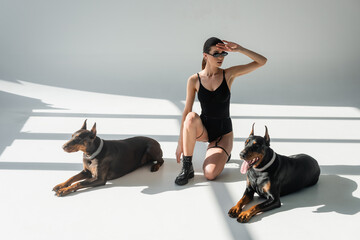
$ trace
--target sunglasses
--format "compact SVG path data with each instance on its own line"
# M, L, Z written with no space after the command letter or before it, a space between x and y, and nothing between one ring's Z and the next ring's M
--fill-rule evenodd
M223 56L224 57L228 55L228 52L222 51L224 52L218 53L213 53L215 54L206 53L212 56L217 58L218 57Z

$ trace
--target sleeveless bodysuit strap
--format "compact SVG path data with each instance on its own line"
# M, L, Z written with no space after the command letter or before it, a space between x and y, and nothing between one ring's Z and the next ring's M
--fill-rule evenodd
M201 79L199 75L199 73L197 73L198 78L201 85Z

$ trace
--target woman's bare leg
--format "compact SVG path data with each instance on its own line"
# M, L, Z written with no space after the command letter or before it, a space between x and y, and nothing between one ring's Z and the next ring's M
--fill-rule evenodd
M190 112L186 117L184 122L183 133L183 155L186 156L192 156L195 148L196 141L207 141L208 137L208 135L199 115L193 112Z
M223 138L217 143L217 146L223 147L221 148L217 147L214 147L216 142L216 140L210 143L208 147L208 149L206 153L206 157L203 166L204 176L209 180L213 180L222 172L227 161L229 157L227 154L231 154L232 149L233 145L233 132L231 132L221 137ZM222 149L223 148L227 151L226 152Z
M205 141L209 138L206 130L202 123L201 119L198 114L194 113L195 112L190 112L186 117L184 122L183 133L183 164L182 169L180 173L175 180L176 185L184 185L188 183L188 180L194 177L194 171L192 163L192 157L196 141Z

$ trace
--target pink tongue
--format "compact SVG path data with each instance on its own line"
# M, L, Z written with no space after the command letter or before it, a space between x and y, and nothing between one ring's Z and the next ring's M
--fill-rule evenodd
M249 168L250 168L249 164L245 161L244 160L241 166L240 172L243 174L246 174Z

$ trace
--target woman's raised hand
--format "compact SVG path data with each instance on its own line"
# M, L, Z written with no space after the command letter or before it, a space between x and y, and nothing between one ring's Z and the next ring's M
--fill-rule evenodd
M221 40L225 43L220 43L216 44L216 48L217 46L219 50L221 50L231 52L238 51L244 48L242 47L238 44L233 42L225 41L227 40Z

